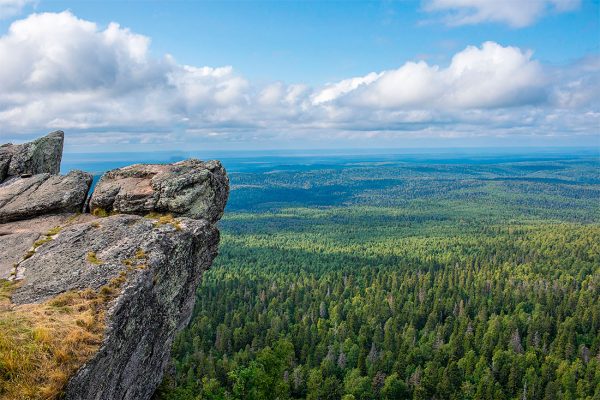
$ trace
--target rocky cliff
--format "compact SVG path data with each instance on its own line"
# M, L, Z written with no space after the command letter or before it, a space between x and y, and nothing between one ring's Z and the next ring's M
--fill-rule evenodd
M220 162L191 160L168 165L136 165L107 172L97 184L93 194L88 194L92 177L83 171L72 171L63 176L58 175L64 136L62 132L56 132L25 145L5 145L0 148L0 279L14 284L10 292L10 305L0 311L17 314L44 306L51 311L34 315L53 315L54 306L68 295L70 305L93 301L91 310L99 320L99 340L91 345L92 350L82 356L53 393L67 399L149 399L161 380L175 333L189 322L195 298L194 293L202 274L211 264L217 253L219 233L215 224L222 215L229 192L228 178ZM0 387L0 398L4 394L9 398L10 386L17 377ZM84 306L74 306L68 309L75 313Z

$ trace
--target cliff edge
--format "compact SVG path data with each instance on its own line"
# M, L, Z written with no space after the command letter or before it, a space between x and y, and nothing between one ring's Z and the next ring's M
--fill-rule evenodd
M63 132L55 132L45 137L24 145L5 145L0 148L0 334L0 398L129 399L149 399L162 379L175 333L189 323L195 299L195 291L203 274L217 255L219 232L215 224L221 218L228 197L229 185L225 171L218 161L189 160L169 165L135 165L107 172L102 177L90 196L91 175L81 171L72 171L63 176L58 175L64 137ZM15 355L21 361L13 363L6 360Z

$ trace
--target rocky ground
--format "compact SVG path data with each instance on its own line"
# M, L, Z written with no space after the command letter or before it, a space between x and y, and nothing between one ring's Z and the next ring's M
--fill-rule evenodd
M58 176L64 138L63 132L54 132L45 137L24 145L5 145L0 148L0 279L20 282L10 298L15 307L43 302L65 293L90 289L98 292L111 283L119 282L119 291L106 310L106 328L100 348L69 380L62 393L65 399L149 399L161 380L175 333L189 322L195 298L194 293L203 271L209 268L217 253L219 233L215 224L222 215L229 192L228 176L218 161L189 160L169 165L135 165L108 172L101 178L92 195L88 193L93 178L81 170Z

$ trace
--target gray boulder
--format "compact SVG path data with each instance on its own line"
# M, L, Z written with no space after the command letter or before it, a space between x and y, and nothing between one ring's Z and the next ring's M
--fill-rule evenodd
M220 162L216 161L203 162L193 159L167 165L151 164L138 164L110 171L103 175L96 186L90 201L90 207L92 211L99 209L110 212L145 215L150 212L171 213L177 216L184 216L196 219L203 218L215 223L222 215L229 194L229 182L225 171Z
M127 276L118 296L111 304L106 317L107 328L100 349L70 380L63 398L75 400L101 400L149 399L161 380L163 371L170 358L170 352L175 333L189 322L195 299L195 292L203 271L209 267L217 252L219 237L218 230L207 221L182 218L171 224L157 225L154 220L132 215L117 215L64 228L55 238L39 247L34 255L19 264L19 274L24 277L23 283L13 295L12 300L17 304L40 302L66 291L89 288L97 290L119 276ZM92 263L88 258L91 251L95 256Z
M31 218L42 215L54 213L77 212L82 211L92 180L92 175L81 171L72 171L63 176L44 174L40 174L25 178L11 178L0 184L0 223Z
M0 182L11 177L26 175L32 175L46 173L54 175L59 173L65 134L61 131L56 131L34 141L19 145L6 144L0 147Z

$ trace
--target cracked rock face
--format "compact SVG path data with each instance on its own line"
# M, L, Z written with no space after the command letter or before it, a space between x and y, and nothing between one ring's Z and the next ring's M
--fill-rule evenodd
M0 147L0 183L7 178L24 175L32 175L46 173L54 175L59 173L65 134L61 131L57 131L49 134L32 142L19 145L6 144Z
M195 218L204 218L212 222L217 221L222 215L229 191L229 183L223 167L218 161L203 162L193 159L167 165L147 165L139 164L110 171L103 175L96 186L90 202L90 209L100 209L111 212L138 214L142 215L153 211Z
M136 165L107 172L100 180L90 201L92 207L118 214L103 218L82 212L93 176L81 171L72 171L63 176L58 175L62 153L63 132L56 132L29 144L0 146L0 279L21 279L10 300L17 305L43 302L65 292L83 290L101 290L116 279L121 281L120 290L106 311L106 329L100 348L69 380L62 397L71 400L149 400L159 383L168 360L175 333L188 323L192 313L196 289L203 272L210 267L218 249L219 232L215 224L222 215L228 197L229 185L225 171L219 162L192 160L166 165ZM151 213L171 213L179 218L168 217L156 219L141 216Z

